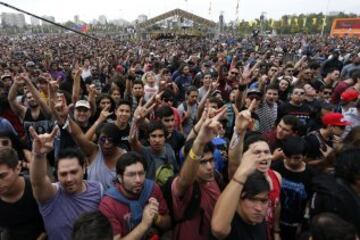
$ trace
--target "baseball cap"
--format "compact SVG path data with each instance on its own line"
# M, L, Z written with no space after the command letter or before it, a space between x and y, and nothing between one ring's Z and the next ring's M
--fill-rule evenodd
M353 89L348 89L342 93L341 96L341 100L346 103L357 100L359 96L359 92Z
M344 121L344 116L340 113L332 112L328 112L330 113L326 113L322 118L322 121L325 126L346 126L351 124L352 123L345 120Z
M255 96L253 95L261 97L263 96L263 94L259 89L255 88L251 89L250 88L247 92L247 96L249 97L250 96Z
M13 77L9 74L5 74L1 76L1 80L5 79L6 78L11 78Z
M89 102L86 100L78 100L75 105L75 108L82 107L88 108L89 109L91 108Z

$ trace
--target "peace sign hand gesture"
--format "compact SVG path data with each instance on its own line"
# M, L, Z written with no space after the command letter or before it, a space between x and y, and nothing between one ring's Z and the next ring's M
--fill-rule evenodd
M138 123L139 121L144 119L151 111L156 105L156 103L153 103L151 106L151 101L149 101L143 106L142 107L143 98L141 98L139 102L139 104L134 113L134 117L135 123Z
M223 108L218 109L213 117L209 117L209 110L204 110L207 111L207 116L200 129L198 135L196 139L200 141L203 145L211 141L216 136L221 125L219 121L226 111L226 106L221 107Z
M32 127L29 128L30 133L33 139L33 149L32 151L34 156L44 156L50 152L53 148L53 146L54 140L58 133L59 129L58 126L54 127L51 133L40 134L40 135L36 133L35 129Z

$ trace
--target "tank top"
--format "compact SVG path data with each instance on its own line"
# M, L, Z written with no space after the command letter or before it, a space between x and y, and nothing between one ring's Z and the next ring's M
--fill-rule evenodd
M274 214L276 206L279 204L280 198L281 186L279 180L277 176L273 170L269 169L267 173L270 179L272 184L272 188L270 192L269 193L269 204L266 219L267 225L268 239L273 239L273 234L274 218Z
M40 113L37 119L32 118L31 110L29 107L26 111L23 122L23 124L26 136L26 142L27 146L31 148L32 144L32 139L29 130L30 126L31 126L35 129L38 134L50 133L53 127L53 122L48 118L40 111Z
M111 169L108 168L105 163L104 157L101 150L99 145L99 149L94 161L91 164L91 165L87 168L88 180L100 182L103 186L105 191L114 185L114 180L116 177L116 170L115 168Z
M32 194L32 189L30 181L28 177L24 177L25 182L25 186L23 196L17 201L13 203L4 202L0 198L0 226L6 229L10 239L18 240L22 239L35 240L44 230L43 222L38 207L37 203Z

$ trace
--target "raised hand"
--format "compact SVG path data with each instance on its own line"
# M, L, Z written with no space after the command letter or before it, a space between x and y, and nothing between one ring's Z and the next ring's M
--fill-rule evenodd
M252 72L250 68L250 65L249 64L245 66L243 71L241 75L240 82L240 84L245 85L245 84L249 84L251 82L251 78Z
M110 105L106 107L101 111L101 112L98 118L98 121L102 123L103 122L110 116L114 113L113 112L109 112L111 106Z
M217 110L215 115L212 117L210 117L208 109L206 112L207 112L207 117L202 124L197 137L196 139L200 141L201 143L205 144L211 141L217 134L221 126L221 124L219 121L226 111L226 106L223 106L223 107Z
M58 126L54 127L51 133L47 133L38 135L33 127L28 128L33 139L33 143L32 148L33 155L42 156L43 156L49 153L53 148L53 146L54 140L58 133L59 129Z
M268 156L264 155L261 158L257 153L256 149L256 145L254 144L252 144L248 150L243 154L240 164L236 173L236 175L243 175L248 176L252 173L257 169L258 165L260 165L262 161L268 161Z
M253 118L252 120L251 114L254 110L256 103L256 99L253 99L250 104L249 108L245 110L244 110L237 114L235 122L235 128L238 133L241 133L252 127L253 122Z
M134 117L135 123L139 122L139 121L144 119L152 110L156 105L156 103L151 104L151 101L148 101L144 106L142 105L143 99L142 97L139 102L139 104L134 113Z

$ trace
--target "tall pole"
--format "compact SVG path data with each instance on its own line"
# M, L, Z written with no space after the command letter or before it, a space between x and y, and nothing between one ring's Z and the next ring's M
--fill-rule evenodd
M52 21L42 17L36 15L26 11L13 6L8 4L1 1L0 0L0 4L4 6L15 10L21 12L25 14L36 18L54 25L65 29L69 31L70 31L74 32L83 36L97 41L98 39L92 36L88 35L84 33L70 28Z
M330 0L328 0L327 3L325 17L323 19L322 27L321 32L321 36L323 36L325 27L326 26L326 22L328 13L328 11Z

